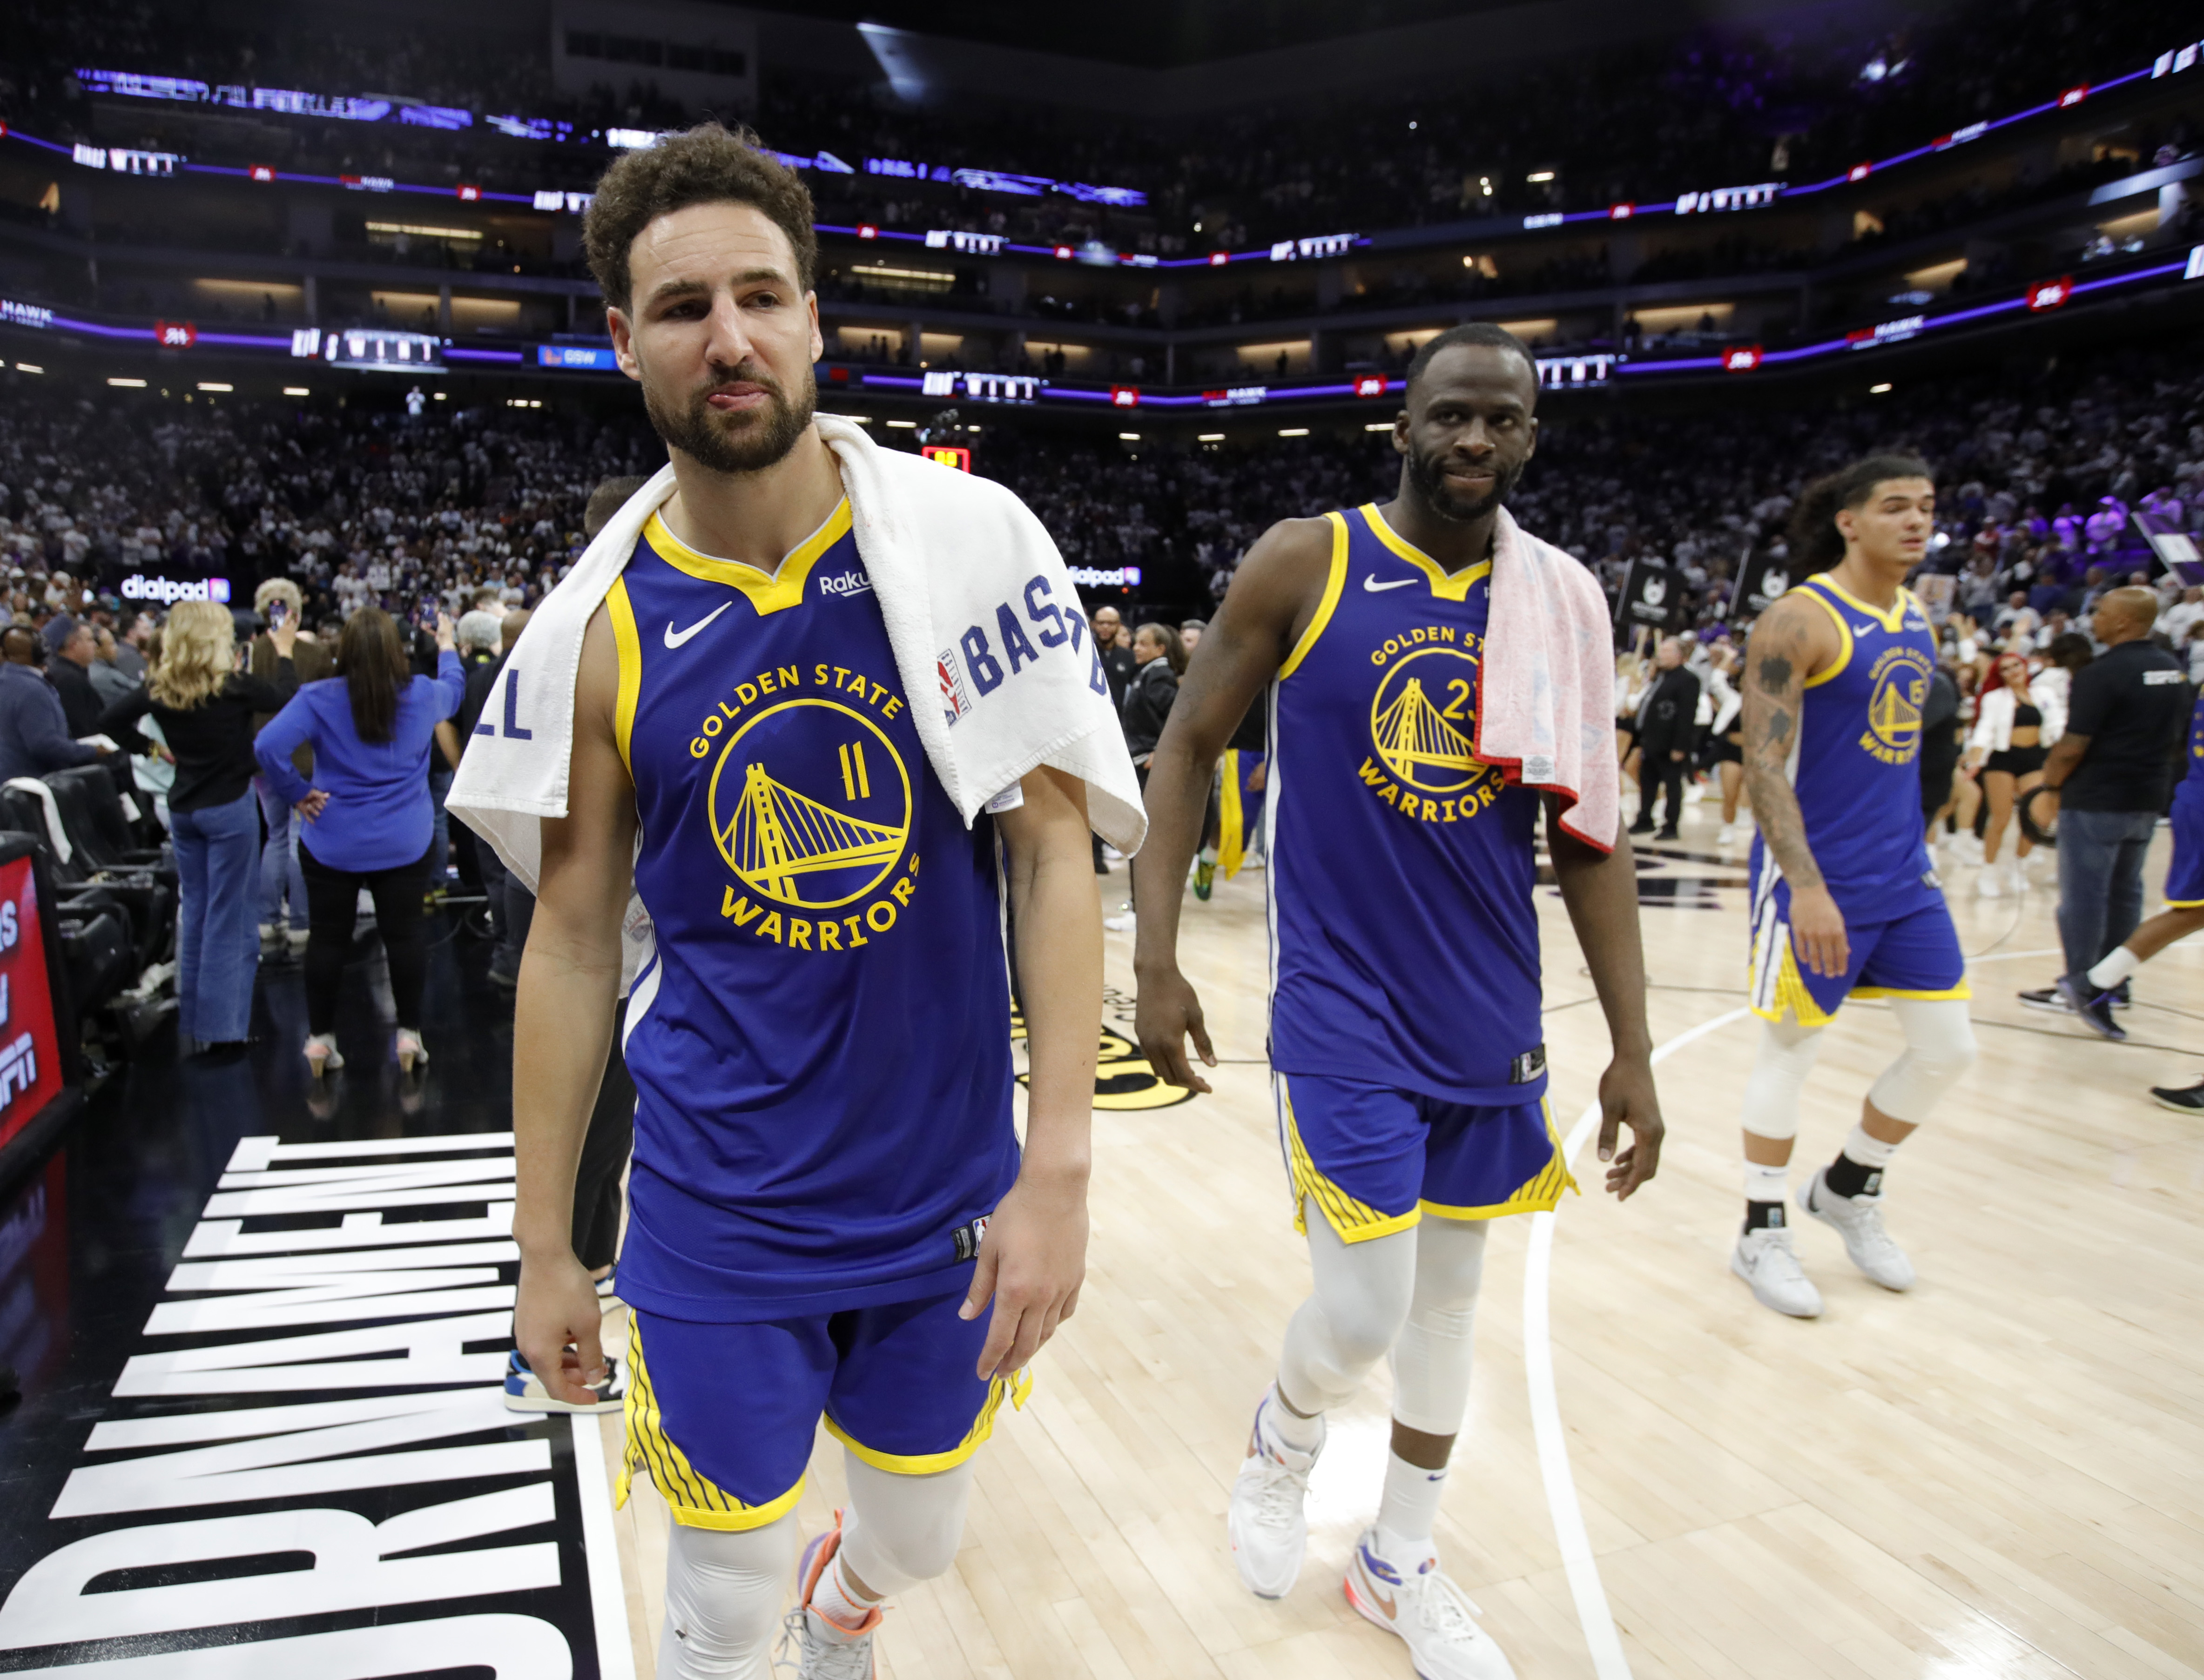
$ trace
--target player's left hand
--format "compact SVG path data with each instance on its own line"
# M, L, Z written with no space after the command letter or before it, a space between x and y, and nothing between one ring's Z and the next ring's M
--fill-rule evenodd
M1022 1173L988 1220L967 1298L958 1315L969 1322L994 1300L989 1332L978 1362L976 1373L983 1381L1021 1369L1075 1310L1083 1279L1088 1228L1085 1176L1037 1179Z
M1650 1060L1644 1056L1618 1056L1603 1073L1598 1090L1603 1115L1598 1137L1598 1158L1608 1164L1605 1188L1620 1200L1626 1200L1638 1188L1656 1176L1665 1130ZM1632 1132L1632 1142L1616 1152L1620 1127L1627 1124Z

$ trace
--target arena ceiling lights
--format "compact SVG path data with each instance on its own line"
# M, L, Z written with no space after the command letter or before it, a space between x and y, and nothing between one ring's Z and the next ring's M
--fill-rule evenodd
M171 358L207 349L267 352L360 372L440 373L453 364L536 367L563 374L618 373L617 361L608 346L566 344L455 344L437 336L376 326L270 334L202 332L186 322L96 322L60 313L50 307L0 296L0 328L135 346ZM2020 325L2103 294L2136 295L2135 287L2165 290L2204 280L2204 244L2177 257L2079 280L2066 276L2030 283L2008 297L1945 311L1896 316L1818 341L1772 351L1759 345L1733 345L1711 357L1627 358L1604 352L1537 357L1539 386L1550 392L1604 389L1616 382L1713 373L1737 376L1907 343L1963 325L2004 322ZM1032 376L944 370L895 371L830 361L822 364L822 387L844 395L858 388L924 400L959 398L973 403L1019 406L1077 405L1107 410L1206 411L1300 405L1396 397L1406 387L1399 375L1361 374L1341 381L1234 386L1194 390L1059 382Z
M1762 210L1864 180L1873 175L1950 151L2036 116L2067 109L2123 86L2193 71L2204 56L2204 42L2191 42L2159 54L2151 64L2100 83L2071 85L2045 101L2001 117L1974 121L1886 158L1863 161L1822 180L1792 185L1780 181L1694 187L1667 200L1611 204L1603 208L1549 211L1449 224L1441 243L1594 222ZM524 192L493 192L473 183L425 186L380 176L311 175L258 164L242 167L197 163L182 156L59 144L27 134L0 121L0 134L69 159L79 166L167 177L198 175L483 202L519 204L541 210L578 215L588 207L590 193L548 188ZM471 127L471 113L386 101L351 100L277 90L249 90L180 79L80 69L76 75L91 92L217 104L262 101L255 109L360 121L396 120L429 127ZM1056 192L1087 203L1135 208L1147 203L1145 192L1022 174L869 157L856 167L824 151L806 156L766 149L792 169L948 184L1028 196ZM1181 269L1336 256L1377 243L1398 249L1432 242L1437 228L1400 229L1377 239L1354 233L1322 234L1279 241L1267 247L1176 258L1122 251L1114 254L1119 267ZM818 226L820 233L955 248L968 254L1034 256L1109 263L1111 253L1076 251L1069 245L1034 245L940 230L909 232L868 224ZM488 126L529 139L580 138L568 125L517 118L489 118ZM645 145L657 137L640 130L621 133L626 145ZM1527 177L1534 184L1554 172L1543 169Z

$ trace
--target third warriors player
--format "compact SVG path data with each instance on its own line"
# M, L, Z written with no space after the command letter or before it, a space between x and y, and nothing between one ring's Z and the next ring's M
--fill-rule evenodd
M1553 1206L1570 1180L1546 1114L1534 837L1542 798L1472 753L1494 568L1544 566L1564 589L1594 589L1567 555L1537 548L1502 507L1535 446L1537 376L1526 348L1499 328L1474 324L1437 335L1413 358L1393 441L1404 459L1395 500L1273 526L1251 550L1190 667L1150 767L1148 842L1137 859L1139 1036L1152 1062L1172 1081L1208 1089L1186 1062L1185 1037L1214 1065L1198 1001L1176 963L1177 918L1218 755L1259 692L1270 689L1269 872L1273 955L1271 1041L1276 1101L1295 1222L1306 1233L1315 1288L1289 1323L1275 1383L1263 1398L1230 1501L1229 1531L1242 1582L1259 1596L1280 1598L1295 1583L1306 1542L1305 1496L1330 1410L1349 1400L1376 1362L1390 1355L1395 1379L1392 1445L1377 1517L1347 1566L1346 1592L1360 1613L1402 1638L1425 1680L1501 1680L1513 1671L1460 1588L1439 1571L1432 1527L1469 1395L1474 1312L1490 1219ZM1547 801L1552 862L1614 1037L1614 1057L1601 1083L1609 1188L1626 1197L1655 1173L1662 1130L1650 1070L1633 865L1626 837L1608 850L1567 831ZM1614 1152L1622 1122L1635 1143Z
M1796 571L1812 572L1762 615L1748 642L1744 713L1746 778L1760 831L1752 852L1751 1008L1767 1021L1744 1103L1745 1222L1731 1263L1763 1304L1792 1316L1817 1316L1822 1297L1798 1264L1786 1221L1787 1174L1804 1088L1825 1027L1847 997L1887 998L1908 1045L1871 1088L1841 1152L1799 1190L1799 1206L1840 1232L1854 1264L1886 1289L1910 1289L1915 1270L1881 1225L1881 1181L1893 1153L1975 1058L1964 958L1925 844L1919 763L1923 704L1936 661L1934 630L1902 580L1921 563L1934 529L1934 486L1928 466L1910 456L1869 457L1808 487L1793 513L1791 545Z

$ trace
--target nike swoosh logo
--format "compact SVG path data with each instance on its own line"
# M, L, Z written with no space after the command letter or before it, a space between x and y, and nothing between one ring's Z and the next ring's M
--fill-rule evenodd
M734 603L731 600L724 603L705 617L689 627L677 632L670 620L667 625L664 634L664 646L670 650L678 649L702 630Z
M1418 580L1413 579L1402 579L1381 583L1372 574L1365 577L1364 584L1365 591L1375 593L1409 586Z
M1857 624L1851 627L1855 635L1863 636L1870 633L1875 626L1869 624Z

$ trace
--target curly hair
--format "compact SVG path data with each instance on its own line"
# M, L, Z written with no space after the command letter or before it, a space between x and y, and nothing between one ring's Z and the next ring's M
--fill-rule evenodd
M1844 559L1846 541L1834 522L1839 511L1864 507L1879 484L1896 479L1921 478L1934 481L1934 472L1924 461L1910 453L1886 453L1866 457L1810 483L1800 493L1789 524L1790 552L1810 574L1828 571Z
M586 260L607 305L625 311L631 306L631 250L636 239L656 218L702 203L731 202L755 207L785 233L795 253L799 286L809 291L818 258L811 195L798 175L763 151L748 128L731 132L716 122L708 122L616 159L601 179L585 216L583 232Z

